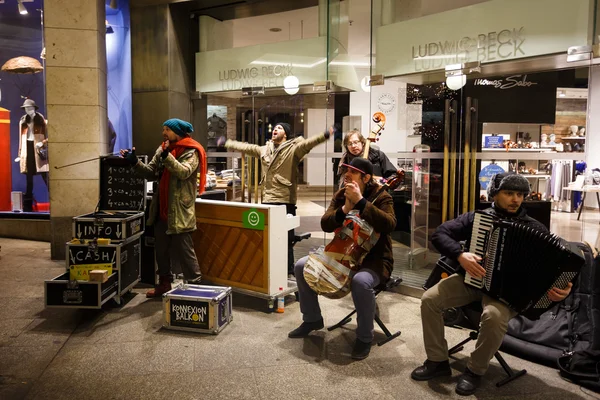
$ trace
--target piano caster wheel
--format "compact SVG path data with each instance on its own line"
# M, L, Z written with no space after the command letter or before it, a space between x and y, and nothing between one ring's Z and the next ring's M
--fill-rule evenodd
M274 312L275 310L275 302L276 302L275 298L270 298L268 301L268 307L267 312L270 313Z

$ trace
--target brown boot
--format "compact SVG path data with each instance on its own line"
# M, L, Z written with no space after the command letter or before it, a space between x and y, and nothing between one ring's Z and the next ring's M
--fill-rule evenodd
M156 298L160 297L165 293L171 290L171 277L167 275L168 276L160 276L158 285L156 285L154 289L149 290L146 294L146 298Z

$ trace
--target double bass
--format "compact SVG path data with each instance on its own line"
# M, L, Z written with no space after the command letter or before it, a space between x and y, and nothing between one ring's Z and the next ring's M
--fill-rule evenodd
M328 245L310 254L304 268L304 278L311 289L318 294L334 299L342 298L349 293L353 274L359 269L365 257L377 242L380 236L366 221L362 219L355 209L348 213L342 226L335 231L334 237ZM404 171L399 170L395 175L389 178L368 201L374 202L384 191L396 189L404 180Z

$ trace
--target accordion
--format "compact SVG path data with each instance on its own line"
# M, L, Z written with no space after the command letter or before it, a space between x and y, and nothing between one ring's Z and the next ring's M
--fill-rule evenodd
M482 265L486 272L484 277L480 279L465 273L465 283L478 288L488 295L502 301L514 310L530 319L536 319L552 305L552 301L548 298L547 292L554 286L563 289L575 278L585 261L582 251L576 245L565 241L556 235L538 230L527 224L512 221L498 220L486 213L476 212L468 251L482 257Z

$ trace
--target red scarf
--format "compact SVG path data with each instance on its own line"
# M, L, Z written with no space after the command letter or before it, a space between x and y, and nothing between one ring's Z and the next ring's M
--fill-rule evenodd
M198 151L199 155L199 164L200 178L198 192L201 195L205 190L207 166L207 160L205 151L201 144L189 137L186 137L170 145L170 153L177 159L187 149L192 148ZM160 218L165 221L168 221L168 210L169 188L171 172L166 167L162 174L159 185ZM165 151L165 143L162 144L163 151Z

